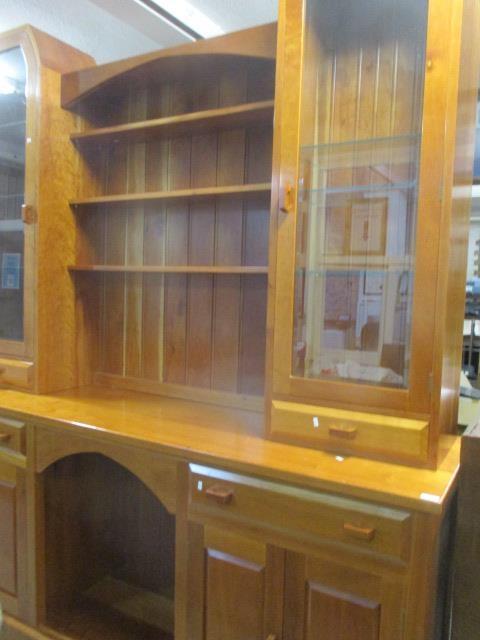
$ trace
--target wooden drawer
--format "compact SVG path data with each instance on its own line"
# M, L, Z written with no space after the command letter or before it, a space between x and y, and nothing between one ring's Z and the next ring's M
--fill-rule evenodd
M3 358L0 358L0 384L10 387L19 387L23 389L31 389L33 382L33 363L28 361Z
M411 514L403 510L393 509L351 499L298 488L191 464L190 475L189 517L200 522L211 521L212 517L221 520L275 531L311 542L328 543L341 543L406 561L410 554L412 519Z
M426 460L428 451L428 421L418 420L336 409L283 401L273 401L272 406L270 434L281 439L302 442L332 451L345 452L368 451L379 454L387 452L406 458Z
M26 465L25 450L26 452L25 433L25 423L21 421L0 415L0 462L2 461L24 469Z

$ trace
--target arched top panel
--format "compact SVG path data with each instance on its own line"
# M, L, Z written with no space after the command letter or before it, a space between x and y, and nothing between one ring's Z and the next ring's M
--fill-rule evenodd
M100 454L114 461L135 475L162 503L170 513L175 514L176 510L177 476L177 469L178 463L175 459L144 449L108 443L97 439L93 440L87 438L71 437L59 438L53 430L39 430L36 446L36 461L35 468L37 473L42 473L58 460L74 455L87 454Z
M65 73L79 70L91 66L95 62L93 58L79 50L66 44L30 25L24 25L0 34L0 50L21 46L26 54L28 66L33 64L51 69L60 73Z
M62 78L62 107L73 109L91 94L106 90L117 81L144 84L160 79L179 78L186 75L198 73L207 69L212 72L212 67L230 64L234 65L236 61L255 62L268 66L274 64L276 53L276 23L237 32L223 36L166 49L66 74Z

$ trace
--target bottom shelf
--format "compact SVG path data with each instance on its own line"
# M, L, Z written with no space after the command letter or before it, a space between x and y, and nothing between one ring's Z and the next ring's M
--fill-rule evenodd
M72 606L60 611L50 612L46 628L50 634L60 638L71 638L75 640L173 640L173 600L151 592L145 591L111 578L106 578L80 596Z

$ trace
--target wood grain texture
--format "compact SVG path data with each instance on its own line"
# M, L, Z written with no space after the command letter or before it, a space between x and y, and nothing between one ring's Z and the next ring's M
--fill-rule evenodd
M466 272L471 202L468 190L472 182L472 173L475 135L474 128L477 99L477 83L480 60L480 51L475 34L480 27L480 6L473 0L464 0L463 11L456 16L458 33L461 38L460 47L452 42L458 58L452 58L452 71L449 76L451 83L449 91L449 122L455 123L455 132L451 131L448 140L450 152L446 158L445 172L451 179L453 186L445 195L445 216L450 226L448 233L442 234L440 264L443 268L439 275L439 282L448 284L439 289L444 296L439 298L443 324L438 329L440 335L436 366L437 380L441 375L442 394L435 402L434 422L431 436L434 440L439 432L455 433L458 411L458 393L462 349L463 319L459 314L452 314L450 309L463 307L465 294L461 282L466 279Z
M15 482L7 481L0 469L0 580L0 592L5 592L15 597L17 594L17 547L16 538L17 534L16 501Z
M285 631L292 640L313 640L317 635L319 628L325 629L328 638L351 640L380 640L384 635L389 638L400 640L404 635L402 620L403 582L401 578L388 575L379 568L368 571L347 566L317 557L287 551L285 582L287 594L290 604L286 609L285 622Z
M148 491L139 479L107 458L94 454L83 454L68 457L52 465L45 473L46 573L46 621L62 632L62 620L77 618L76 606L85 604L85 624L95 611L102 615L123 618L127 627L129 618L150 628L154 626L170 632L173 622L167 601L173 597L175 521L153 494ZM67 523L76 518L80 526L69 530ZM119 490L113 494L108 486L113 481ZM81 485L71 481L72 477L82 479ZM70 629L63 631L69 636Z
M213 130L230 129L236 127L240 128L262 122L271 123L273 119L273 100L260 101L262 102L241 104L229 107L222 107L215 109L206 109L193 113L148 120L142 120L138 116L135 122L114 127L107 127L85 132L73 133L70 138L78 144L103 143L125 141L149 141L155 138L189 134L196 131L203 133Z
M3 415L53 427L52 439L60 428L70 433L88 433L101 441L138 444L213 466L299 484L303 486L436 514L441 513L446 500L454 488L459 462L459 439L445 435L441 441L441 463L437 470L418 469L350 456L340 463L331 455L321 451L263 440L263 415L257 412L224 408L199 402L156 397L152 395L104 388L91 387L53 395L32 396L13 391L0 391L0 405ZM430 500L422 499L422 493L434 495Z
M222 640L227 637L233 640L242 640L247 637L257 640L263 640L263 621L265 585L264 569L260 566L239 558L213 550L207 550L206 564L207 568L206 601L206 640Z
M306 639L313 640L316 636L318 628L322 628L331 640L345 640L349 638L361 640L378 640L380 636L380 604L366 599L359 598L330 589L311 582L308 586L307 632Z
M227 59L231 56L263 59L270 61L275 59L276 43L276 24L270 24L214 38L156 52L88 69L81 73L74 73L66 75L63 80L62 99L62 106L72 107L83 98L117 76L131 71L147 78L149 73L156 76L160 75L177 74L179 70L183 70L179 63L183 58L188 68L203 70L210 65L213 56L223 57ZM200 64L195 67L195 57L200 59Z
M429 425L427 446L418 447L408 463L436 467L438 432L455 429L458 379L460 326L463 316L462 288L468 199L461 197L451 210L454 181L467 187L471 165L471 146L459 144L461 139L472 141L474 95L477 87L477 53L470 31L478 18L476 3L410 3L371 3L363 21L359 3L311 5L311 14L304 16L298 6L285 0L280 11L280 45L282 52L277 69L276 134L282 138L273 162L280 174L272 181L277 192L272 201L281 200L283 189L305 178L298 160L301 145L319 145L420 134L417 203L410 200L408 214L413 231L406 237L415 259L409 373L405 388L379 387L319 376L303 376L294 371L292 345L309 342L302 330L305 315L295 297L294 270L301 265L305 206L300 196L294 216L272 208L272 244L274 299L270 307L271 331L268 390L275 398L338 407L425 420ZM373 184L372 172L358 161L328 172L327 187ZM397 167L393 155L380 170L388 182L417 178L412 160ZM382 16L382 31L368 35L374 11ZM407 460L393 446L380 454L403 463ZM267 433L273 433L275 416L269 415ZM468 49L473 52L466 65L460 62ZM351 21L341 19L343 10L350 13ZM346 315L357 314L355 302ZM328 27L335 23L342 26L333 31ZM327 266L342 271L341 264ZM293 324L297 315L300 329Z
M69 203L74 206L80 206L96 204L109 204L157 201L194 200L210 199L214 197L225 196L236 196L240 197L251 194L255 195L262 192L266 193L270 193L270 184L265 182L257 184L233 186L215 187L200 187L189 189L180 189L176 191L141 193L110 195L86 198L81 200L74 200Z
M74 223L64 197L75 180L74 155L66 143L67 132L74 127L75 118L59 108L60 72L76 69L91 63L91 58L32 27L26 26L0 35L0 49L9 49L16 46L22 46L28 68L27 81L27 113L26 136L32 142L26 145L25 203L34 208L34 224L25 225L24 302L24 341L11 345L0 345L0 351L24 360L34 361L35 369L24 383L19 376L18 382L39 392L72 387L76 382L74 326L74 292L70 278L65 272L65 261L69 262L74 255ZM51 241L58 243L61 249L52 256ZM7 376L6 382L15 386L16 380Z
M478 563L478 549L475 542L480 534L480 524L478 516L478 501L480 481L477 462L480 449L480 435L479 428L475 427L467 431L462 438L461 451L461 462L459 480L455 541L453 576L453 613L452 636L453 640L460 640L464 638L474 638L480 623L479 609L469 604L478 600L480 589L480 583L477 569Z
M98 381L106 374L111 385L117 380L121 385L160 393L185 384L185 397L189 389L210 390L213 397L260 396L263 386L267 258L272 135L271 118L265 118L267 108L272 116L273 64L259 82L264 66L233 58L231 64L204 69L198 76L179 74L139 86L126 84L122 95L118 94L118 110L110 115L108 103L98 95L94 114L86 104L83 110L96 120L117 122L101 145L81 148L86 198L73 199L80 239L77 243L77 262L70 265L70 272L99 272L98 280L89 279L91 288L98 291L100 332L86 324L93 313L83 317L85 331L102 354L97 369L89 375ZM146 135L131 137L129 133L147 125L153 125ZM105 162L100 165L94 149L104 150ZM119 130L119 142L111 143L110 134ZM77 291L87 287L77 275ZM166 125L160 140L152 134ZM212 125L198 129L197 124L207 121ZM88 128L78 135L91 136Z

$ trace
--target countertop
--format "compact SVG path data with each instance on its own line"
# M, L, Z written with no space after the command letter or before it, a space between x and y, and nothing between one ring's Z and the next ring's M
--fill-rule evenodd
M325 452L263 439L263 414L256 412L101 387L84 387L75 390L49 395L36 395L10 390L0 390L0 413L32 423L76 432L80 435L116 441L157 450L186 460L293 484L429 513L440 514L455 482L459 463L460 439L453 436L442 436L440 444L440 460L437 470L420 469L355 457L342 458Z

